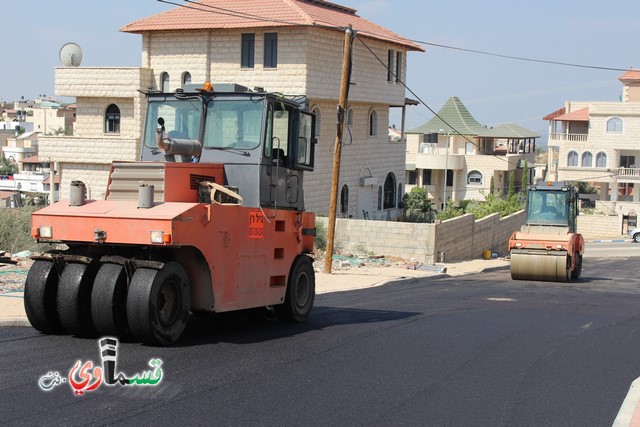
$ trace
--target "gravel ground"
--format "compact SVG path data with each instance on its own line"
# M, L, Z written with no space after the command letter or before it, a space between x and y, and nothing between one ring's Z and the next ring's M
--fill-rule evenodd
M17 291L24 291L24 285L27 275L27 273L33 261L29 259L18 259L18 264L8 264L0 263L0 294L2 294Z

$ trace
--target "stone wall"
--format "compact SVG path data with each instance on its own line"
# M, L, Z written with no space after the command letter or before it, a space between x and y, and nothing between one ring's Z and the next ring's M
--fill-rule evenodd
M617 237L622 235L622 215L614 215L610 216L598 215L578 215L578 230L583 236L586 239L608 238Z
M394 256L406 259L414 259L427 264L438 263L443 252L445 261L450 262L480 258L486 249L503 254L507 253L509 238L513 232L519 230L525 219L525 211L520 212L501 219L497 213L476 221L472 214L466 215L448 220L438 224L424 224L387 221L372 221L353 219L337 219L334 246L336 250L345 253L355 253L370 252L376 255ZM622 216L599 216L579 215L578 220L578 230L585 239L612 238L621 237ZM317 216L317 220L326 226L329 218Z
M431 264L438 261L443 252L446 261L457 261L478 258L488 249L502 253L506 253L509 237L513 232L520 229L525 217L524 211L501 219L497 213L476 221L470 214L448 220L438 224L423 224L398 222L337 219L334 246L344 252L372 252L377 255L393 256L409 259L416 259L422 263ZM328 218L317 218L326 225Z

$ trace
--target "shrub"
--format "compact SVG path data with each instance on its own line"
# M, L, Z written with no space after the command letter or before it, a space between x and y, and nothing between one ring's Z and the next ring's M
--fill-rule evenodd
M33 252L42 252L50 249L50 245L38 244L31 236L31 213L37 209L34 207L23 207L25 208L5 209L0 209L0 250L6 251L10 253L14 253L26 250Z
M488 195L485 201L481 202L474 202L469 205L466 210L466 213L470 213L474 215L476 219L479 219L494 213L500 213L500 217L504 217L510 215L524 209L524 202L516 196L505 198L492 195Z
M315 227L316 227L315 246L318 250L319 249L325 252L326 248L327 230L323 222L316 220Z
M445 209L439 212L436 216L436 218L442 221L457 217L465 214L465 209L458 205L452 204L448 204Z
M405 207L404 218L406 222L413 222L418 223L433 222L435 211L432 202L428 199L428 195L425 189L421 187L413 187L409 193L404 196L404 205Z

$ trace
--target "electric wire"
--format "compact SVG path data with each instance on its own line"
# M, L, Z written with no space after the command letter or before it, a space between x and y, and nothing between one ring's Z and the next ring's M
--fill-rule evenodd
M631 70L631 68L624 68L582 64L568 62L548 60L514 55L509 55L486 51L441 44L415 39L410 39L402 37L406 41L427 46L501 58L522 61L588 69L592 69L608 71L617 71L626 72ZM167 0L155 0L159 2L201 11L230 16L250 19L258 21L283 24L295 26L310 26L329 29L340 30L344 30L347 28L335 25L317 24L302 24L299 22L295 22L270 18L248 13L198 2L193 0L182 0L186 3L189 3L191 6L178 3ZM388 35L382 35L372 31L364 30L358 32L371 37L384 38L388 38ZM195 6L200 6L208 9L203 9Z
M400 77L395 74L394 70L390 69L386 63L363 41L361 37L358 37L358 32L356 32L356 37L363 45L374 57L377 61L381 63L385 69L393 75L397 82L401 83L404 88L408 91L423 105L446 125L451 129L452 133L460 136L479 149L481 148L478 143L475 142L459 131L442 117L423 100L409 87L405 83ZM518 161L514 162L493 153L489 155L516 167L520 162ZM450 143L447 140L447 145Z
M192 0L182 0L190 5L176 3L168 0L156 0L159 2L185 8L211 13L242 18L250 19L258 21L276 23L298 26L314 26L312 27L340 30L346 30L346 28L332 25L306 24L264 17L234 10L196 2ZM625 72L631 70L621 68L589 65L538 59L519 56L500 54L492 52L470 49L440 44L413 39L404 39L411 42L429 46L508 59L581 68ZM454 133L460 136L478 148L480 148L478 144L464 135L440 116L395 74L379 56L365 43L362 37L358 37L359 33L373 37L382 37L382 35L370 31L362 30L354 33L355 38L357 37L362 44L396 79L407 90L423 105L432 113L451 129ZM491 155L509 164L516 165L518 164L493 153Z
M629 71L629 69L601 66L589 65L547 60L515 56L495 53L458 47L439 44L416 40L411 40L411 41L425 45L441 48L466 52L508 59L531 62L572 67L611 71L619 71L624 72Z

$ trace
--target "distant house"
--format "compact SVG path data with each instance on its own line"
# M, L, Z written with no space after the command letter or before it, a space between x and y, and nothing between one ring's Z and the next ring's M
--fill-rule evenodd
M346 138L342 154L339 214L344 217L394 219L398 216L404 188L405 144L401 141L389 141L387 129L390 108L405 108L405 88L400 82L406 80L407 52L423 50L419 45L358 16L354 9L321 0L208 0L201 2L217 8L222 7L230 13L211 13L201 8L178 7L124 26L121 31L142 35L142 68L56 67L56 95L77 97L77 119L73 138L49 137L42 140L41 155L62 162L62 193L65 198L72 180L84 180L95 199L105 196L108 166L113 159L137 160L146 103L139 89L173 91L191 83L237 83L250 88L261 87L268 91L305 97L308 108L317 115L317 144L315 170L304 179L306 207L322 215L328 214L336 125L336 108L340 87L345 27L350 23L359 35L355 42L352 80L355 84L350 88Z
M38 145L40 137L40 132L26 132L18 136L8 137L6 140L6 146L2 146L2 153L4 158L8 159L14 163L18 164L19 171L22 171L22 161L30 157L38 155Z
M11 191L0 190L0 208L4 208L15 207L15 192ZM0 180L1 182L1 177Z
M521 184L524 161L530 166L529 183L533 178L533 167L535 163L535 144L539 135L516 124L507 124L492 128L481 125L471 114L459 98L451 97L443 106L435 117L424 124L407 132L406 179L408 191L415 186L424 187L438 208L451 201L470 200L482 200L489 194L492 180L496 193L507 193L510 175L513 174L517 186Z
M618 77L624 86L620 102L576 101L567 101L563 107L544 117L549 123L549 135L548 142L550 179L561 181L582 181L592 183L598 190L597 202L606 210L617 213L621 211L637 210L640 202L640 148L637 143L640 133L640 70L631 70ZM631 205L624 206L624 202L634 202L635 206Z
M40 159L36 156L32 156L24 159L19 162L19 166L20 172L8 176L0 175L0 191L13 194L26 193L39 193L43 199L47 200L51 194L51 165L49 161ZM59 200L60 175L54 174L53 195L55 200Z

